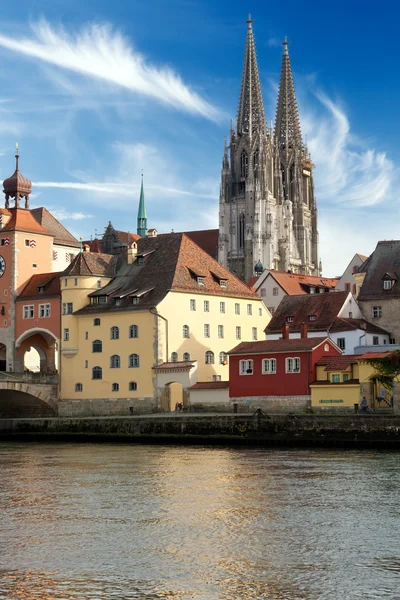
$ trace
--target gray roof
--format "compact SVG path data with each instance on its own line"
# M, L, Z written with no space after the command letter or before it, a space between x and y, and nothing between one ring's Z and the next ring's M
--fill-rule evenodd
M400 240L394 240L390 241L382 241L378 242L376 249L362 266L361 271L366 273L358 298L359 301L374 300L383 300L394 298L400 298ZM391 289L387 290L383 289L383 278L388 272L396 278Z

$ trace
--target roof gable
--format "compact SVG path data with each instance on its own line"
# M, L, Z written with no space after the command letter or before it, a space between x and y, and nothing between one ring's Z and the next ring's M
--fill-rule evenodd
M3 228L1 231L3 232L10 231L23 231L23 232L40 234L54 237L52 233L48 231L40 224L36 220L28 209L14 208L10 208L11 218Z
M329 345L341 353L340 349L334 343L331 339L325 336L320 337L271 340L265 340L249 342L242 342L227 353L230 355L255 354L270 354L288 352L309 352L315 349L324 343L329 343Z
M79 247L79 242L45 207L39 207L30 211L35 220L50 233L54 236L54 243L64 245Z

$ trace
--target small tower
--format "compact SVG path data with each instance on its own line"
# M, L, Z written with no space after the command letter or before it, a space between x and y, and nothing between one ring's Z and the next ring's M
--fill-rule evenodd
M16 160L16 167L12 176L3 181L3 189L5 196L5 208L9 208L9 198L15 198L15 208L20 208L20 199L25 197L25 209L29 209L29 196L31 192L31 181L24 177L19 170L18 162L19 162L18 142L16 145L16 152L15 156Z
M143 182L143 172L142 174L141 184L140 199L138 212L137 223L137 234L141 237L147 237L147 214L146 210L144 193Z

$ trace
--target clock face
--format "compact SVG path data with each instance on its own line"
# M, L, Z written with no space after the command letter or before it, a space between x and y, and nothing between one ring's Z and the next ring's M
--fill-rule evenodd
M6 268L6 264L5 260L1 255L0 257L0 276L1 278L4 274Z

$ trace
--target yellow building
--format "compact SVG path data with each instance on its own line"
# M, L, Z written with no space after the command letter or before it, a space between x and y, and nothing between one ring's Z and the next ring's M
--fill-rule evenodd
M374 374L374 368L367 360L374 358L382 358L390 355L391 351L376 353L369 353L362 355L344 355L336 357L324 357L317 364L317 380L311 384L311 404L312 408L326 409L339 408L354 410L354 405L359 404L364 395L367 400L368 406L374 409L381 408L391 408L393 403L389 392L377 381L371 378Z
M183 403L190 403L188 388L198 381L228 380L227 351L241 341L264 339L263 331L270 319L270 314L259 297L184 234L153 234L140 240L118 255L84 252L78 255L63 275L61 282L62 303L61 390L60 414L124 414L161 408L174 408L177 396L171 399L170 388L175 381L183 387Z

